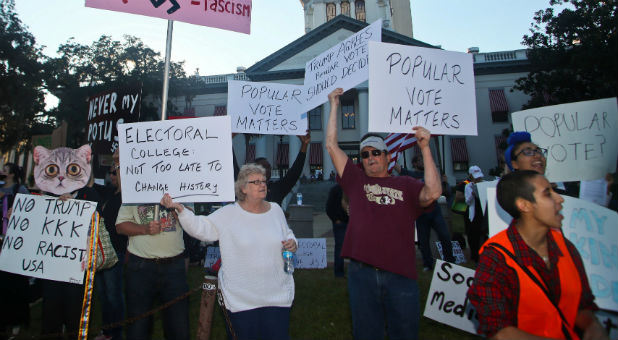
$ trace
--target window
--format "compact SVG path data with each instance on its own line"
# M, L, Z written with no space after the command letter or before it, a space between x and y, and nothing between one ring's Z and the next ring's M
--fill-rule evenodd
M336 15L336 7L334 3L327 3L326 6L326 13L327 21L329 21L335 17Z
M489 96L490 106L492 114L492 122L496 123L499 122L508 122L508 115L509 109L507 100L503 89L489 89Z
M348 16L350 16L350 5L349 1L342 1L341 4L341 14Z
M342 129L355 129L355 122L354 103L352 99L342 99L341 102L342 113L341 118L342 116Z
M365 2L362 0L358 0L356 1L355 2L355 9L356 19L363 22L366 22L365 6Z
M309 112L309 129L312 130L321 130L322 128L322 106L318 106Z
M468 165L469 159L468 155L466 142L465 138L451 138L450 143L451 141L451 153L453 165L453 171L468 171Z

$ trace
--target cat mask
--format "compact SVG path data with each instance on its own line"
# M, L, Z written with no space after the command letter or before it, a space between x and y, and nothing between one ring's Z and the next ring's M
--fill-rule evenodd
M33 159L35 164L34 171L35 184L43 191L59 195L73 192L86 186L90 178L91 172L91 147L87 144L77 149L62 147L50 150L42 146L35 147L33 154Z

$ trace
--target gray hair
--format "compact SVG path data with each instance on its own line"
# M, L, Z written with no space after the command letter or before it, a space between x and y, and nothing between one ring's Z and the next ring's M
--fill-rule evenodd
M244 201L247 195L241 190L246 186L247 182L249 176L253 174L259 174L265 176L265 170L262 166L255 163L249 163L242 166L239 171L237 179L234 186L235 192L236 197L238 201Z

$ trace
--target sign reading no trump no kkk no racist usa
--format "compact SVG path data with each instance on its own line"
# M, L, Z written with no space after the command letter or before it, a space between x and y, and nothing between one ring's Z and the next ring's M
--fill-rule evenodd
M607 173L614 173L616 169L616 159L618 155L618 106L615 98L609 98L543 107L516 112L512 114L513 127L515 131L528 131L531 135L532 141L540 147L548 150L546 171L545 175L550 182L591 180L605 178Z
M252 4L252 0L135 0L86 0L86 7L96 8L142 15L189 23L199 25L212 27L249 34L251 17Z
M234 200L234 190L231 127L229 116L124 124L119 124L120 156L120 170L123 203L158 203L165 192L169 193L177 202L225 202Z
M476 98L472 58L471 54L377 42L369 42L369 58L371 62L369 66L369 132L392 132L411 133L414 126L423 126L433 134L458 135L477 135Z
M54 197L17 194L13 206L13 210L0 254L0 270L22 275L51 280L82 284L88 255L88 234L92 216L96 209L97 203L83 200L70 200L62 201Z
M308 127L307 115L302 108L303 85L280 84L276 83L237 81L229 80L228 85L228 112L232 122L232 132L237 133L264 134L291 135L304 135Z
M346 91L367 80L369 75L368 67L369 63L367 42L372 41L381 41L382 20L380 19L363 29L312 59L306 63L304 84L305 88L304 99L305 97L304 112L308 111L328 101L328 94L336 88L342 88Z

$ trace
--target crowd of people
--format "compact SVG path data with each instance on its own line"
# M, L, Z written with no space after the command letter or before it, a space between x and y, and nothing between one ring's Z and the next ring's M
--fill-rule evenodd
M562 194L573 194L568 185L548 182L545 176L546 150L539 148L526 132L515 132L509 137L504 159L507 166L497 185L497 203L514 218L508 229L488 239L488 219L481 206L478 185L485 177L482 170L475 165L468 168L468 178L451 190L446 177L438 171L430 146L431 133L425 127L413 127L420 153L412 160L412 171L397 165L392 175L388 168L391 156L382 136L368 133L359 140L360 164L355 164L339 146L337 125L342 89L336 89L328 95L330 107L325 144L335 169L331 177L337 182L329 192L326 211L332 222L335 241L334 275L347 281L353 336L359 339L389 338L416 339L419 333L420 295L417 281L416 232L424 270L431 271L436 264L429 243L431 229L436 231L446 261L455 262L449 231L442 210L436 202L441 195L466 206L463 216L470 259L476 264L476 276L467 296L478 312L479 334L494 338L530 338L534 337L600 339L608 337L593 312L597 309L580 255L575 247L562 233ZM191 207L177 202L166 193L157 204L122 204L117 153L109 174L110 186L84 185L63 194L45 193L63 199L85 199L97 201L119 261L111 268L97 272L95 285L101 304L103 323L116 325L105 329L98 339L124 338L139 339L152 338L153 317L142 317L158 303L174 302L163 311L164 337L190 339L188 299L176 299L188 293L184 232L199 241L218 242L222 253L218 278L229 339L289 339L290 312L296 294L292 272L284 270L283 252L297 250L298 244L280 204L301 176L310 136L300 136L301 149L290 171L277 182L270 181L270 164L264 157L238 168L235 161L235 201L208 215L196 215ZM42 334L72 333L78 329L84 285L44 280ZM19 289L28 286L28 278L0 271L3 292L9 292L0 320L3 329L29 321L27 299ZM4 235L12 201L16 193L27 193L19 167L7 162L2 172L4 183L1 189ZM126 318L136 320L124 326L117 324ZM615 184L610 181L608 190L615 190Z

